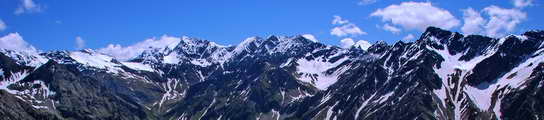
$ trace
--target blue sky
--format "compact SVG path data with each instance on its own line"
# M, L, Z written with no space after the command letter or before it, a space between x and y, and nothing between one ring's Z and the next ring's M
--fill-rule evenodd
M72 50L80 48L89 48L96 49L103 48L110 44L119 44L123 46L130 46L146 39L166 35L179 37L183 35L205 39L225 45L234 45L252 36L313 34L320 42L335 45L342 45L341 40L348 38L354 41L365 40L371 43L382 40L392 43L411 35L417 38L422 31L420 28L438 24L443 28L464 33L481 34L499 37L503 34L512 33L518 34L530 29L544 29L544 16L540 15L544 8L540 0L434 0L416 1L372 0L344 0L340 1L324 0L198 0L191 1L185 0L161 0L147 1L139 0L135 1L121 0L1 0L0 5L0 20L4 23L0 27L0 36L5 36L11 33L18 33L27 42L36 48L42 50ZM418 12L412 12L415 16L400 16L394 12L411 12L401 10L405 8L423 8ZM478 16L468 17L467 8L471 9ZM336 34L330 33L335 27L341 28ZM334 16L338 16L339 23L333 24ZM469 22L473 22L472 27L468 24L466 30L461 29ZM81 43L79 47L75 44L79 36ZM384 30L386 25L397 30ZM515 1L522 3L516 5Z

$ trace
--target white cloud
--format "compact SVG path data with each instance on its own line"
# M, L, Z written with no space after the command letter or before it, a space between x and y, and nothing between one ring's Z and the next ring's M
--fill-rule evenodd
M362 31L359 27L354 24L349 23L341 26L335 27L331 30L331 35L337 36L340 37L351 35L353 36L364 35L368 33Z
M5 30L7 27L7 25L2 21L4 20L0 19L0 32Z
M504 36L507 32L512 32L517 25L527 18L527 14L525 12L521 11L518 9L508 9L502 8L495 6L490 6L485 8L484 7L483 11L486 12L489 17L489 21L488 22L484 27L487 35L494 37L499 37Z
M333 25L338 25L332 29L331 30L331 35L333 35L339 37L352 36L352 37L360 35L366 35L367 33L363 31L356 25L352 23L347 20L342 19L340 16L334 16L334 18L332 22ZM348 48L354 45L358 46L361 48L367 49L368 48L366 43L371 44L366 41L363 40L357 41L357 43L351 38L345 38L341 40L340 41L340 46L344 48Z
M319 41L315 38L316 37L311 34L303 34L302 36L305 38L314 42L318 42Z
M479 12L471 8L468 8L463 10L463 16L464 24L461 28L461 31L465 34L480 34L478 33L482 31L482 26L485 24L486 20L481 16Z
M497 6L492 6L487 7L482 10L488 18L486 19L481 16L479 12L471 8L466 8L468 9L463 10L464 16L464 24L461 28L462 32L466 34L484 34L488 36L495 37L501 37L513 31L517 25L523 21L527 18L527 14L519 9L514 8L512 9L501 8Z
M0 48L5 49L20 51L28 52L33 53L37 53L37 51L33 46L28 43L17 33L11 33L5 36L1 37L0 38Z
M439 27L445 29L450 29L459 25L460 21L455 18L450 12L444 9L433 6L430 2L404 2L399 5L391 5L385 8L376 10L375 12L371 13L371 17L372 16L382 17L382 21L386 22L390 22L391 24L398 25L402 27L407 30L419 30L424 31L427 27L432 26Z
M387 24L386 23L383 27L384 30L391 32L395 34L397 34L401 32L401 29L391 25Z
M355 44L354 40L351 38L345 38L340 41L340 46L343 48L348 48Z
M43 9L41 5L35 3L34 1L30 0L21 0L21 4L16 10L14 13L17 15L25 13L28 13L41 12Z
M77 36L75 40L76 46L77 49L81 49L85 48L85 41L79 36Z
M353 36L364 35L368 34L367 33L363 31L356 25L352 23L347 20L342 19L340 16L333 16L334 18L332 22L333 25L338 25L332 29L330 34L338 37L342 37L350 35Z
M513 3L515 7L519 8L523 8L529 6L531 6L533 1L534 0L512 0Z
M336 15L332 17L334 17L334 18L332 22L333 25L340 25L349 23L349 21L347 20L345 20L339 16Z
M408 34L408 35L402 38L402 40L407 41L412 40L416 37L412 34Z
M343 48L349 48L353 46L359 48L364 49L362 50L367 50L372 44L369 42L365 40L360 40L356 42L351 38L345 38L340 41L340 46Z
M118 44L110 44L105 48L98 49L99 52L112 56L119 60L128 60L142 53L142 52L151 48L157 48L174 47L171 45L176 45L182 40L180 39L182 38L164 35L159 39L153 38L145 40L129 46L124 47Z

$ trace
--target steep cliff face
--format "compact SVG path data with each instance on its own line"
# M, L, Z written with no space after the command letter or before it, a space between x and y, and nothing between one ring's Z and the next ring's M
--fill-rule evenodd
M544 117L542 90L544 66L544 31L530 31L520 35L512 35L499 39L476 35L466 36L430 26L416 42L397 42L391 46L381 41L364 50L356 47L346 49L322 44L301 36L271 36L267 38L252 37L235 46L222 46L209 41L193 38L183 37L178 44L162 48L152 48L128 61L121 61L93 50L69 51L54 51L37 54L32 54L21 51L1 50L0 55L0 72L2 76L0 87L0 113L3 119L74 119L251 119L536 119Z

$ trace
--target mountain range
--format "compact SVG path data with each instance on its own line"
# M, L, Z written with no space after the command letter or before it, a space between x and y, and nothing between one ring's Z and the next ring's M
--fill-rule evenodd
M390 120L403 119L436 120L485 119L538 120L544 118L544 31L536 30L528 31L520 35L511 35L500 38L493 38L480 35L465 35L430 26L417 40L410 42L399 41L393 44L380 41L370 46L358 45L346 48L323 44L303 35L287 36L252 37L235 46L223 46L213 42L196 38L182 37L179 43L160 48L149 48L131 59L122 61L105 53L90 49L75 51L60 51L34 52L0 49L0 120L33 120L38 119L65 120L135 120L146 119L169 120L231 119L235 120L248 119L270 120L283 119L291 120L304 119L330 120L341 119L369 119Z

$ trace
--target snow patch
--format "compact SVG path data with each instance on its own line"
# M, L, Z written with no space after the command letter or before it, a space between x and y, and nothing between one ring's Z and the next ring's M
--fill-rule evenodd
M355 119L357 119L358 118L360 113L363 109L364 108L368 105L368 102L372 99L373 99L376 94L375 92L374 94L373 94L363 102L357 110L357 112L355 114Z
M8 92L12 94L16 94L17 92L17 91L9 89L10 88L7 88L8 86L16 83L25 78L25 77L29 75L30 74L26 71L21 71L23 72L17 72L10 74L12 75L6 78L0 78L4 80L0 81L0 89L6 90Z
M195 65L201 66L202 67L206 67L211 65L213 64L209 62L204 59L194 59L196 60L191 60L191 63Z
M17 51L2 49L0 49L0 52L4 54L17 62L17 64L22 65L34 67L36 68L44 64L49 60L43 56L39 55L40 54L34 51Z
M280 66L281 68L291 65L291 63L293 59L294 58L289 58L286 62L281 64Z
M435 74L436 72L441 79L443 84L441 88L433 91L437 96L440 100L442 105L447 107L446 100L452 101L454 106L454 115L455 119L461 119L461 115L464 110L462 108L462 100L458 100L464 93L462 88L463 78L470 73L475 66L483 60L493 55L496 51L496 47L488 48L485 54L474 58L468 61L464 61L460 60L462 53L458 53L454 55L449 54L447 46L442 50L437 49L425 46L430 50L435 52L441 56L444 60L440 65L439 69L436 65L434 68ZM458 76L462 79L456 82L454 82L449 80L452 76L458 69L462 73ZM484 99L491 99L491 96L485 96L477 95L482 97L482 99L471 99L474 101L479 101L483 102L488 101ZM435 37L431 37L430 40L438 41ZM481 108L485 106L478 106L483 110L487 110L487 108ZM455 91L449 91L451 90L457 90ZM475 94L479 94L476 91ZM482 103L478 105L483 105ZM458 89L451 89L456 88Z
M338 66L349 58L346 57L342 58L334 62L331 62L326 59L322 57L320 57L312 60L308 60L304 58L302 58L297 60L298 65L297 68L297 72L302 75L300 76L300 80L304 82L309 83L322 90L326 90L328 87L336 82L340 74L344 72L347 69L340 69L336 71L335 71L331 74L326 74L327 70L334 68Z
M275 119L275 120L279 120L280 118L280 112L273 109L272 109L271 113L272 111L272 119L276 118Z
M149 65L140 63L132 62L120 62L127 67L132 69L137 70L145 71L154 72L154 69Z
M162 106L165 101L175 99L180 97L185 94L178 91L177 90L182 87L181 84L178 79L168 79L166 83L162 83L161 86L161 88L165 90L165 92L162 97L162 98L158 103L159 107L163 107ZM154 105L157 104L156 102Z
M200 116L198 120L201 120L203 116L205 116L210 108L214 105L216 101L215 96L214 98L210 105L206 108L205 109L204 111Z
M492 104L492 100L491 97L495 91L499 90L498 89L511 87L512 88L522 88L525 86L521 86L525 80L530 79L530 76L533 71L539 64L544 62L544 55L540 55L528 59L524 62L520 64L516 67L497 80L496 84L491 84L487 89L483 89L470 86L465 88L469 97L474 101L475 101L478 107L483 110L487 110ZM501 116L500 107L501 109L500 102L501 98L499 98L493 109L493 111L497 114L497 118ZM506 93L510 92L510 89L506 89Z
M0 90L5 90L9 93L14 95L21 100L29 102L33 107L37 109L41 109L48 108L47 106L43 106L44 104L44 100L56 94L56 92L50 90L50 88L43 81L39 80L35 80L31 82L19 82L22 80L27 76L29 75L29 73L25 71L13 73L7 78L1 78L3 79L0 83ZM19 88L26 88L22 90L12 90L7 87L11 85L12 85ZM33 87L36 86L39 85L39 87Z
M44 98L48 98L46 97L54 95L57 93L55 92L50 90L48 86L46 85L44 81L39 80L35 80L34 79L33 84L37 85L35 84L39 84L40 86L40 88L37 88L37 92L38 91L37 93L35 89L33 93L33 95L39 95L43 97Z
M86 51L84 52L78 51L76 52L72 52L70 53L70 57L80 63L86 66L95 67L95 68L104 69L108 70L108 72L117 73L123 69L119 68L121 65L114 63L113 62L113 58L109 56L97 53Z
M389 99L390 96L393 95L393 92L389 92L379 98L378 102L381 104L382 103Z
M333 115L332 114L334 113L333 109L339 102L338 100L334 105L328 108L325 120L332 120L330 119ZM336 116L335 117L336 119Z
M176 57L179 55L175 52L173 52L171 53L163 58L163 63L172 64L178 64L180 61L180 59Z

